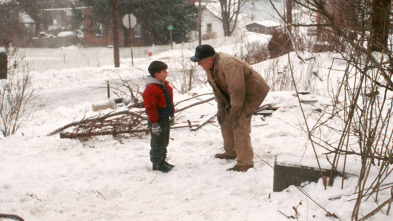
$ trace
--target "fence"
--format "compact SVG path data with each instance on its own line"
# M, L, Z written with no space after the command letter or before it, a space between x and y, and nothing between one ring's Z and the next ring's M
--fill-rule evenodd
M69 46L71 47L53 48L18 48L18 55L24 58L28 65L28 70L33 71L42 72L51 69L58 70L68 68L95 67L99 67L107 65L113 65L114 63L113 48L109 47L87 47L87 48L75 46ZM171 45L152 45L154 46L142 47L133 47L133 58L147 58L150 50L154 56L160 53L171 49ZM229 44L239 42L239 38L235 37L228 37L220 39L212 39L203 41L203 44L210 44L218 47ZM119 50L120 58L123 63L126 60L129 65L131 62L131 48L127 47L121 47ZM198 43L199 42L187 42L189 43L176 44L172 45L174 50L194 50Z

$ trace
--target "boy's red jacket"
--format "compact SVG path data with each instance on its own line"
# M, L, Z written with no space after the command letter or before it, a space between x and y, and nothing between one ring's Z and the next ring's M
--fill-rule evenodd
M157 123L159 118L158 112L158 108L165 108L167 103L164 93L162 89L158 84L162 85L163 83L154 78L150 76L146 78L146 87L142 95L144 102L145 109L149 118L150 123ZM172 101L172 105L174 108L173 101L173 88L170 86L168 81L164 81L164 84L168 91L170 95ZM173 107L173 112L175 111Z

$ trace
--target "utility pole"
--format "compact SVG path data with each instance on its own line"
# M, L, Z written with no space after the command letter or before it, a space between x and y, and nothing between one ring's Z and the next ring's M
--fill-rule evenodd
M202 44L201 35L201 25L202 21L201 14L202 16L201 5L201 0L199 0L198 13L198 41L200 46Z
M112 1L113 17L113 37L114 55L114 63L115 67L120 67L119 54L119 36L118 32L119 26L118 7L118 0L110 0Z

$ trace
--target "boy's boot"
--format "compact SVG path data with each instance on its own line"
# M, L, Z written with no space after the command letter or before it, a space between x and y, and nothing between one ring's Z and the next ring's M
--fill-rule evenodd
M166 173L170 171L171 169L170 167L165 165L166 164L160 163L162 164L153 164L152 170L153 169L155 171L157 170L161 172Z
M165 160L163 160L162 164L163 164L170 168L171 169L175 167L174 165L169 163Z

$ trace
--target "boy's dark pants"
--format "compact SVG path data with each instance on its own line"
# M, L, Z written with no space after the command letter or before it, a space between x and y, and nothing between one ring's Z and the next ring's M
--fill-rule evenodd
M150 159L153 164L159 164L163 162L166 158L167 152L167 147L169 143L170 129L170 121L167 117L166 119L159 119L158 122L159 126L160 126L162 131L159 136L156 135L152 133L151 128L151 124L149 121L149 125L151 137L151 142Z

